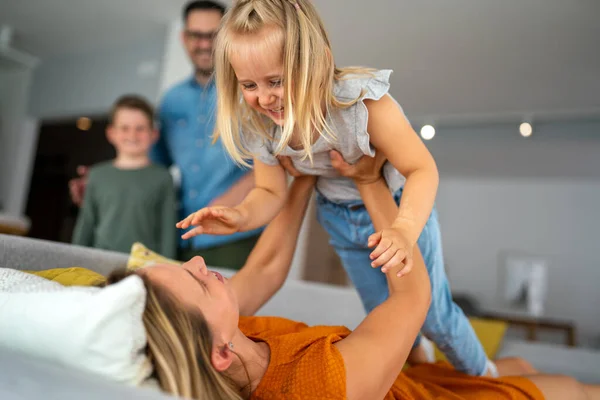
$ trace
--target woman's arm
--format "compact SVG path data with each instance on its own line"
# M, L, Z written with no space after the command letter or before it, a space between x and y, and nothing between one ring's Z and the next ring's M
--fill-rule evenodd
M346 338L335 344L343 357L346 369L346 377L347 399L355 400L383 398L389 390L403 367L416 337L424 321L430 302L430 282L420 253L417 248L414 255L414 264L412 273L400 278L395 276L399 267L390 269L386 274L390 293L389 298L373 310L357 328ZM370 214L377 232L389 228L397 211L396 204L384 180L380 179L373 183L357 184L364 202ZM377 244L378 233L370 239L370 246Z
M390 219L386 228L392 228L398 231L411 246L415 245L432 211L437 191L439 179L437 167L431 154L408 122L398 104L387 94L378 101L370 100L365 100L369 115L368 129L371 142L376 148L384 153L386 157L406 179L400 206L395 215L389 215Z
M280 213L266 228L242 269L230 279L232 286L237 295L241 315L252 315L261 307L280 289L288 274L296 246L299 233L313 189L316 177L312 176L305 176L294 179L285 203Z

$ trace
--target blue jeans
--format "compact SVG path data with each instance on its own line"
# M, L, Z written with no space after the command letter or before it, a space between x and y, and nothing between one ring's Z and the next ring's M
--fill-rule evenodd
M475 376L482 375L486 370L487 356L469 321L460 308L453 302L447 277L445 273L440 228L435 207L418 240L418 246L422 254L431 282L432 302L421 331L426 337L433 341L457 370ZM360 202L341 204L333 203L318 193L317 198L318 209L317 213L319 221L330 236L330 242L339 256L346 271L357 290L367 313L386 300L389 294L385 275L377 268L371 268L369 254L373 251L366 246L368 237L375 232L369 215L364 205ZM399 205L402 189L395 193L395 200ZM415 343L415 347L420 342L420 335Z

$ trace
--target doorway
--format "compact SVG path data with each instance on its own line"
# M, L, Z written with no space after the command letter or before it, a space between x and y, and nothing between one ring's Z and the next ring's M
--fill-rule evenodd
M28 236L35 238L70 243L79 208L70 200L68 184L69 180L77 176L76 170L79 165L89 166L115 157L115 151L104 136L109 117L103 115L85 120L82 124L80 119L71 119L44 121L41 124L26 210L26 215L31 219L31 228Z

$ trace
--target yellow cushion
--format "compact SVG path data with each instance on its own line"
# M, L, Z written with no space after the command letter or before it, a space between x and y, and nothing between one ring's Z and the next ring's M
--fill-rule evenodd
M80 267L71 267L69 268L60 268L37 271L22 271L53 281L57 282L65 286L97 286L105 283L106 279L103 275L88 269ZM134 270L157 264L166 264L181 265L180 262L166 258L150 250L140 243L133 243L127 265L127 269Z
M503 337L507 328L507 323L502 321L478 319L479 318L469 318L471 324L484 349L486 354L489 359L494 360L497 353L501 345ZM444 355L437 347L434 342L435 357L437 361L448 361ZM410 367L407 362L402 369L405 370Z
M157 253L149 249L141 243L137 242L132 245L129 260L128 258L127 269L130 270L134 270L158 264L164 264L181 265L181 262L164 257Z
M503 337L507 328L507 323L500 321L475 318L469 318L470 322L486 353L489 359L494 359L501 345ZM437 361L443 360L446 361L445 356L435 346L435 353Z
M40 271L23 271L28 273L33 274L46 279L57 282L65 286L95 286L103 284L106 279L104 276L96 272L80 267L71 267L69 268L58 268Z

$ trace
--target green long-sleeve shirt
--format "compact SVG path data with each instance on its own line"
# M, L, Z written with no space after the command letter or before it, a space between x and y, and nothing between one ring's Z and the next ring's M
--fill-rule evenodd
M129 253L133 242L141 242L149 248L167 257L176 258L177 233L175 227L176 219L176 208L173 182L167 169L156 165L151 165L143 168L130 170L116 168L111 161L95 165L90 171L84 197L84 202L78 217L72 240L73 244Z

